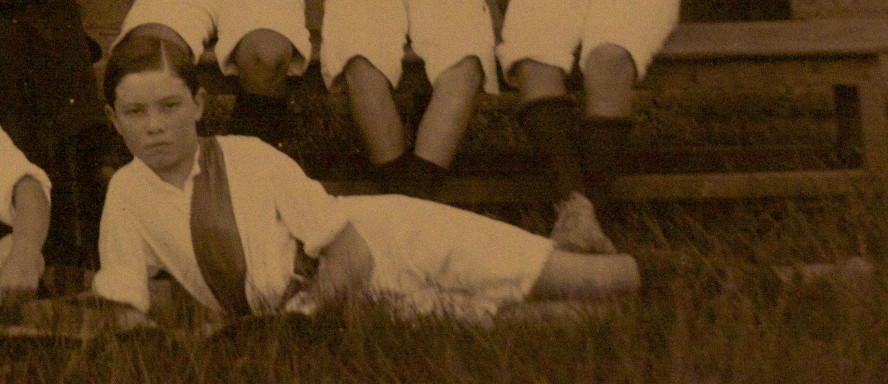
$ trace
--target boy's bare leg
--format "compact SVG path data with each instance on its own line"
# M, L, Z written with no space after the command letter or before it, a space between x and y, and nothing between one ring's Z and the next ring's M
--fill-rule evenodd
M632 113L632 88L635 82L636 72L634 61L628 51L619 46L611 44L605 44L590 51L583 68L583 79L585 94L584 112L587 117L622 118L629 118Z
M531 300L564 300L598 298L617 293L634 292L642 286L638 266L633 256L622 254L584 254L568 252L555 249L551 253L527 297Z
M231 133L257 136L274 145L278 145L291 134L295 117L287 105L287 75L290 64L295 60L304 61L305 57L297 51L286 37L274 31L266 29L259 29L246 34L238 43L232 55L232 59L237 69L241 89L232 114Z
M378 165L393 161L403 155L406 149L406 143L403 125L392 95L392 87L386 76L364 57L356 57L349 61L345 68L344 77L348 88L349 100L353 117L363 135L368 147L370 161L374 164Z
M568 97L565 82L565 73L560 68L528 59L518 63L515 71L520 85L521 110L518 117L551 169L558 217L550 235L561 248L578 252L616 253L615 247L603 232L597 219L593 205L586 196L586 173L582 166L582 157L575 143L580 117L574 101Z
M526 59L516 64L515 69L515 74L520 85L519 92L520 102L525 103L536 100L552 97L561 97L567 95L567 90L565 82L566 75L562 69L558 67L542 63L531 59Z
M238 44L233 54L233 59L238 71L238 75L242 89L246 92L276 98L285 98L287 90L287 74L290 64L295 60L304 62L305 58L301 53L297 52L287 38L276 32L265 29L259 29L251 32L244 36Z
M432 97L417 130L415 155L442 168L449 168L474 111L476 97L482 80L482 70L479 60L474 56L465 58L446 70L434 80Z

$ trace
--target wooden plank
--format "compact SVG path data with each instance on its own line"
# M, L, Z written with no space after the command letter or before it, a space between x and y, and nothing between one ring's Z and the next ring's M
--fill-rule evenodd
M838 170L834 171L768 172L717 174L641 175L624 177L616 182L613 189L613 197L622 200L677 199L752 198L771 196L788 197L807 197L855 193L869 178L868 174L861 170Z
M551 188L546 180L541 177L524 177L513 179L499 179L479 177L460 177L446 181L434 199L443 202L457 204L502 203L534 202L551 200ZM324 181L323 184L328 193L335 195L358 195L377 194L381 193L377 184L367 181Z
M729 23L685 23L678 26L658 56L668 59L698 59L745 56L766 56L773 57L835 55L872 54L888 51L888 18L832 19L801 21L795 20Z
M825 171L772 172L692 174L637 175L622 177L615 182L611 194L614 199L627 201L660 199L669 200L775 197L808 197L857 193L872 179L864 170L831 170ZM447 181L434 200L455 204L538 202L551 200L551 187L544 177L524 177L513 179L496 179L477 177L464 177ZM374 183L363 181L326 181L322 183L329 193L336 195L360 195L381 193Z

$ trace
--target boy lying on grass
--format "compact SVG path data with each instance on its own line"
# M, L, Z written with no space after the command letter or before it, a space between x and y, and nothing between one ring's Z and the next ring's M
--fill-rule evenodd
M198 137L195 127L203 112L206 92L197 85L194 64L185 50L154 37L133 37L116 46L108 62L104 82L107 115L135 158L112 177L101 221L100 250L101 267L91 286L99 297L146 312L149 306L148 280L159 270L167 271L195 299L207 307L233 316L284 311L307 311L341 293L383 295L406 310L424 313L452 310L456 315L493 314L501 305L526 299L581 298L637 289L640 281L634 258L621 254L597 255L568 252L557 248L553 241L499 221L440 204L399 195L335 197L327 194L319 182L308 178L291 158L257 139L238 136ZM294 273L301 252L317 261L317 271L298 295L295 289L305 278Z
M0 127L0 152L3 158L0 162L0 303L7 304L11 301L17 301L34 295L44 268L42 249L48 233L50 214L50 182L44 171L29 161L25 156L14 144L6 133Z
M107 114L135 158L112 177L101 221L100 251L101 267L93 280L93 292L127 313L146 313L150 302L149 279L160 270L168 272L198 303L233 318L254 314L289 312L309 313L340 294L358 298L383 298L406 315L444 313L465 320L486 319L508 304L553 299L586 299L639 289L642 274L633 258L627 255L578 253L562 250L551 240L499 221L444 205L400 195L331 197L316 180L309 179L291 158L257 139L239 136L197 137L195 125L203 113L206 92L197 86L194 66L185 51L154 37L128 39L115 48L108 62L104 86ZM294 274L303 254L317 261L317 271L307 277ZM644 277L655 277L657 268L642 269Z

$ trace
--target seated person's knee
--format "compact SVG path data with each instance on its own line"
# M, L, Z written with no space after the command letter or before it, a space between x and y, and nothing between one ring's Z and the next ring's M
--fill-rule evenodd
M629 70L635 72L635 65L632 56L624 47L614 44L607 43L596 47L590 50L585 62L584 72L588 73L592 71L596 72L611 73L616 73Z
M467 56L457 63L452 69L456 69L459 76L464 79L463 83L470 86L479 87L483 79L483 69L480 60L477 56Z
M260 29L251 32L242 38L234 52L233 57L239 71L245 72L254 71L271 72L282 71L286 72L290 62L296 58L304 59L302 55L297 53L288 39L279 33L269 30Z
M483 79L483 71L479 59L475 56L467 56L440 74L433 82L434 91L436 97L457 100L462 100L471 95L473 95L473 91L479 90Z
M355 56L348 61L343 72L343 77L349 88L353 88L357 86L366 86L370 83L375 83L385 82L388 86L388 80L383 73L366 58L362 56Z

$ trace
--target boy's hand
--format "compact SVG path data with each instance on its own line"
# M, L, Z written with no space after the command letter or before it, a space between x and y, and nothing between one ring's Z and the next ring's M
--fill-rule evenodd
M16 247L10 244L13 239L7 238L0 242L0 254L8 252L8 256L0 266L0 303L9 295L32 295L36 292L41 277L44 271L44 259L42 254L38 251L30 250L26 247Z
M325 248L319 260L318 270L311 289L322 301L330 300L341 294L349 295L362 293L367 286L371 277L373 266L373 259L369 248L366 242L353 226L349 223L337 236L329 246Z

